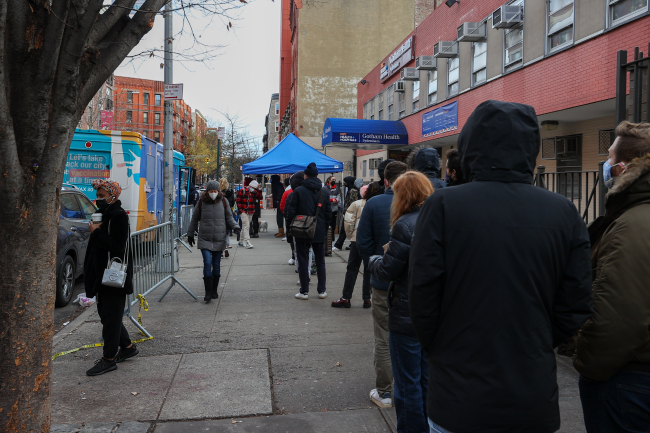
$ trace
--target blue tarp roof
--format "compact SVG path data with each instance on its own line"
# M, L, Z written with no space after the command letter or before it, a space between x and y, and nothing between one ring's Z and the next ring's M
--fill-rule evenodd
M243 164L243 174L282 174L293 173L303 170L312 162L316 164L320 173L328 173L341 172L343 169L343 163L332 158L322 153L308 145L293 134L290 134L261 157L247 164Z
M328 118L324 123L322 141L323 146L334 143L342 145L349 145L362 144L387 145L408 145L408 135L405 125L400 121L394 121L332 118Z

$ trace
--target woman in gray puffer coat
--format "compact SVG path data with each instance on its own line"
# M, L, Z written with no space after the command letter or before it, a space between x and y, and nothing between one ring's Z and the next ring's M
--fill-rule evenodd
M205 302L218 298L218 288L220 276L220 260L227 245L226 238L231 230L239 234L239 227L235 222L229 205L220 190L219 182L212 180L207 185L205 191L196 205L188 231L188 242L190 246L194 246L194 233L198 230L198 241L197 246L202 252L204 267Z

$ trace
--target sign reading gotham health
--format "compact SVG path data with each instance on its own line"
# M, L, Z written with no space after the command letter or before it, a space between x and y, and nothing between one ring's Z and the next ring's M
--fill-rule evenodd
M390 145L408 145L408 135L406 129L402 123L398 121L387 121L356 119L346 119L328 118L325 122L323 130L322 141L323 146L334 143L345 144L367 144Z
M422 119L422 136L425 137L443 134L458 129L458 101L454 102L423 114Z
M404 42L397 50L390 55L387 62L383 62L380 69L380 81L383 82L386 80L405 65L414 59L413 49L414 45L414 36L412 36Z

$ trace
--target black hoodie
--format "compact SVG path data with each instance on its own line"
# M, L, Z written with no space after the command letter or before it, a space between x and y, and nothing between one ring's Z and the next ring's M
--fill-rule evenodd
M415 330L428 358L429 375L427 414L435 423L455 433L471 432L548 433L557 431L560 426L554 347L577 331L592 313L590 245L585 224L572 203L562 196L531 185L532 175L540 143L536 114L531 106L488 100L479 105L467 121L459 137L459 147L465 171L473 181L456 187L438 190L424 202L414 231L409 260L409 295L411 316Z
M445 182L439 178L440 160L437 150L432 148L420 148L422 149L412 151L405 161L409 167L409 169L413 169L422 173L425 174L430 181L434 189L437 190L446 186Z
M326 228L330 221L332 213L329 198L329 189L322 186L321 180L316 177L309 177L289 195L285 208L288 221L293 221L294 216L301 215L312 216L316 215L317 204L320 199L322 205L318 217L317 227L313 239L296 239L297 241L318 243L325 242L326 238Z

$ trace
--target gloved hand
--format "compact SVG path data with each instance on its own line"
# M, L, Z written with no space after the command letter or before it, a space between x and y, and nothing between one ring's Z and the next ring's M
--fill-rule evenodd
M189 243L190 247L193 247L195 243L195 240L193 236L188 236L188 245Z
M241 230L239 227L236 228L232 231L238 236L240 236Z

